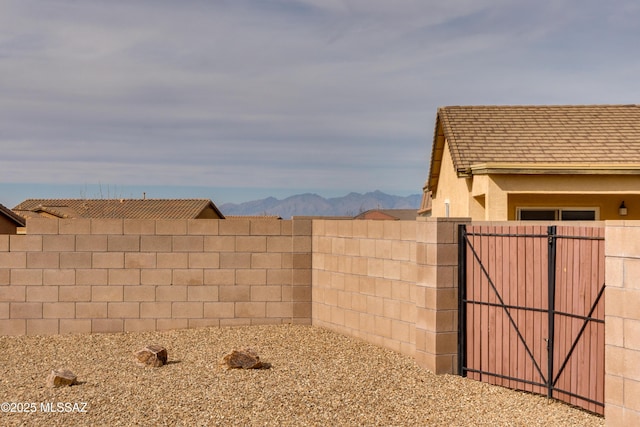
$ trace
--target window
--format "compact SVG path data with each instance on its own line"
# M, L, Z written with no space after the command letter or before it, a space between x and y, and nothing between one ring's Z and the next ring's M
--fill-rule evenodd
M561 210L560 215L562 221L570 220L595 221L596 219L596 214L595 210Z
M531 209L519 209L519 220L542 220L540 221L549 220L553 221L557 219L557 211L553 210Z
M517 219L524 221L552 221L556 220L569 221L595 221L598 217L598 208L517 208Z

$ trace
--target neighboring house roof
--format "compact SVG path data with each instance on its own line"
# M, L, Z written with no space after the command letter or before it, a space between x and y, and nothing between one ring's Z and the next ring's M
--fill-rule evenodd
M14 223L18 226L20 227L24 227L26 222L25 219L8 208L1 204L0 205L0 215L4 216Z
M433 142L428 187L435 192L445 138L456 170L460 176L482 173L547 173L552 170L558 173L640 173L640 105L607 105L559 106L451 106L438 108Z
M42 216L64 218L118 218L141 219L187 219L224 217L212 201L207 199L28 199L16 206L13 211L26 218ZM209 211L214 215L206 215Z
M383 220L415 220L418 215L417 209L372 209L361 213L353 218L356 219Z
M224 218L229 219L269 219L282 220L282 217L281 217L277 215L229 215Z

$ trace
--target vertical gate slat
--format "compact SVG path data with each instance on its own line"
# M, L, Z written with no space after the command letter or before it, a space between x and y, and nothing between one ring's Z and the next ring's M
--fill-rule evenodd
M596 401L598 394L598 361L599 357L598 346L598 328L601 324L592 322L589 329L590 343L589 353L591 357L589 375L589 390L588 395ZM599 290L599 275L601 266L599 261L598 263L592 263L590 282L590 297L589 301L595 301ZM590 252L589 257L593 260L599 260L599 241L595 239L589 247ZM593 413L597 411L597 405L592 404L590 409ZM591 236L595 238L597 230L592 230ZM593 314L597 316L597 311Z
M493 349L493 354L494 372L501 373L502 371L502 345L503 339L500 315L498 307L492 307L491 310L492 316L491 320L494 333L494 340L495 345ZM492 240L493 244L491 251L492 255L493 275L495 278L494 282L501 294L503 293L503 283L500 257L502 252L501 244L502 238L496 235ZM502 385L503 381L500 377L494 376L493 384ZM491 299L491 302L496 303L498 302L494 294Z
M571 299L570 290L567 285L568 282L567 277L570 268L569 263L570 261L569 252L566 240L560 239L557 242L556 289L556 311L566 312L568 308L568 303ZM567 340L569 327L568 318L555 315L555 332L554 343L555 347L554 356L554 366L556 370L562 365L564 357L568 351ZM566 390L570 387L567 383L567 376L563 373L559 378L556 384L557 388ZM552 396L559 399L566 397L562 393L553 392Z
M489 329L489 307L486 305L480 305L480 311L481 313L479 327L482 332L482 344L480 356L481 362L481 370L484 372L491 372L489 364L489 343L492 330ZM489 279L486 275L482 275L481 292L481 301L489 301L490 290ZM490 239L482 238L480 244L480 258L484 260L488 259L488 243ZM491 376L487 376L485 382L491 382ZM482 227L482 232L486 232L485 227ZM486 267L490 267L488 264Z
M598 328L600 324L591 322L590 332L590 347L589 351L591 355L590 372L589 396L592 396L596 401L598 394L597 388L598 386L598 361L599 357L598 346ZM593 263L593 266L591 271L590 284L591 291L590 293L591 297L590 301L595 301L599 290L599 280L600 262ZM598 260L599 248L599 241L595 239L590 247L590 258L593 260ZM598 410L597 405L592 404L592 411L595 412ZM597 233L597 230L592 230L591 236L595 237ZM597 311L593 314L597 316Z
M500 351L502 338L498 331L497 325L498 307L494 306L489 306L489 329L493 334L488 337L491 343L489 356L490 368L493 372L502 372L497 361L501 358ZM498 259L496 251L498 236L493 236L489 241L488 249L489 251L489 264L491 267L490 277L494 277L493 282L500 294L502 294L503 283L499 276ZM489 291L489 303L494 304L498 303L495 292ZM491 384L498 384L498 377L493 375Z
M604 341L605 333L605 323L597 323L597 334L598 338L597 351L598 356L597 361L597 373L596 377L597 381L595 401L604 402L604 377L605 367L605 345ZM605 282L605 267L604 240L598 240L598 254L599 265L597 286L604 286ZM595 317L604 321L605 317L605 296L604 294L599 302L595 313ZM599 237L604 238L604 229L599 229ZM598 413L604 414L604 407L598 406Z
M597 267L591 261L591 248L594 242L591 240L583 240L583 248L581 252L581 261L585 267L584 270L582 280L584 291L585 316L589 314L592 301L594 301L596 296L592 294L592 270ZM584 362L583 372L587 373L580 376L582 384L581 390L579 394L585 396L591 396L590 386L591 368L595 361L591 352L591 342L592 340L591 331L595 323L589 322L584 333L583 358ZM583 227L583 232L586 237L592 235L587 229ZM594 404L588 403L588 410L595 411Z
M475 328L480 326L480 311L478 306L472 305L473 315L471 318L472 322L470 326L470 330L473 330L473 342L474 342L472 359L473 363L472 368L479 371L481 367L480 362L481 337L479 328L475 332ZM473 278L472 296L474 301L479 301L481 297L480 290L481 274L476 267L474 262L473 269L474 273ZM480 236L473 236L473 246L477 247L480 240ZM472 378L480 380L482 378L480 374L474 373Z
M502 255L503 259L502 268L502 280L507 284L503 286L503 296L505 304L512 304L512 298L509 284L510 278L511 264L512 260L510 244L513 239L506 237L502 237ZM502 310L501 314L502 326L503 331L502 336L504 350L502 354L502 372L507 376L512 376L509 359L514 350L511 341L512 329L508 318ZM504 234L510 231L508 227L499 227L498 231ZM512 387L512 380L505 380L502 385Z
M509 277L510 281L509 286L511 294L510 302L509 303L514 306L518 304L518 287L513 285L518 281L518 268L520 256L519 253L519 238L510 238L511 249L511 253L509 258L510 262L509 269L510 267ZM509 360L509 372L511 378L518 378L519 373L517 369L519 345L517 334L515 330L509 322L509 337L511 350ZM510 381L510 388L518 388L519 384L515 379ZM513 310L512 316L517 325L518 315L517 311ZM511 234L518 232L517 228L513 227L508 229Z
M547 277L546 258L543 254L547 252L547 242L542 239L534 239L534 251L537 260L533 279L534 287L535 307L543 309L548 305L547 288L545 285ZM545 326L547 322L545 313L534 312L534 338L536 353L536 359L541 367L547 367L547 347L544 339L546 336L544 332ZM533 391L536 393L547 393L543 386L536 386ZM544 230L542 226L536 229L536 234L543 234ZM544 382L544 378L537 377L539 382Z
M523 266L524 270L524 304L521 306L531 307L533 303L533 263L534 259L533 248L533 239L527 237L523 238L525 242L524 247L525 249ZM530 344L535 355L535 343L533 343L533 313L530 311L523 311L524 317L524 332L525 342ZM535 380L533 360L525 354L525 379L529 381ZM524 226L524 234L534 234L533 227ZM533 392L533 386L530 384L526 384L525 391Z
M588 309L585 308L586 290L584 279L584 261L582 254L584 246L582 241L577 239L573 241L574 246L573 261L574 265L575 277L573 285L576 290L577 297L574 301L575 305L575 314L586 316ZM584 378L587 376L583 374L574 375L573 373L583 373L588 372L588 368L585 363L585 337L584 336L578 342L576 349L573 356L575 371L571 371L571 376L575 385L574 389L576 393L582 396L586 395L584 388ZM575 340L580 332L580 328L584 322L576 319L573 322L576 331L572 338ZM576 406L580 403L578 398L574 396L573 401Z
M579 240L571 240L572 248L571 283L568 283L572 290L572 298L569 305L570 312L577 313L584 313L584 304L581 296L580 281L579 245ZM571 380L571 390L578 390L578 380L580 369L579 362L580 344L571 357L571 368L568 372ZM571 325L571 338L577 336L579 332L581 322L572 318ZM571 403L577 406L578 402L576 397L571 397Z
M523 287L516 285L524 283L525 279L525 271L523 267L525 259L525 243L523 237L516 237L517 243L517 255L518 261L516 267L516 283L512 282L515 287L517 298L517 306L523 306L525 301L525 293L522 288ZM521 343L518 339L517 344L517 358L511 363L515 365L515 378L526 378L526 374L525 353ZM519 328L524 324L525 318L524 313L520 310L516 310L516 327ZM516 228L516 233L520 235L525 233L524 227L520 226ZM522 387L519 383L517 387Z

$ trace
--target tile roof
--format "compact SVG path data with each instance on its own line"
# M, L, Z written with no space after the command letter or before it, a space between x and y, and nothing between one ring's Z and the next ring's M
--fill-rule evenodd
M418 215L417 209L372 209L363 212L355 216L354 219L372 219L395 220L415 220Z
M475 164L488 163L575 163L594 164L637 163L640 168L640 105L569 105L565 106L452 106L439 108L437 117L448 141L456 170L466 169Z
M281 217L277 215L228 215L224 217L227 219L253 219L282 220L282 217Z
M485 170L511 167L508 172L513 173L527 171L554 171L558 173L589 173L597 170L609 173L640 173L640 105L550 105L522 106L448 106L439 108L437 113L431 155L430 172L425 190L436 191L445 138L449 145L449 151L458 174L472 174L474 167Z
M207 209L212 209L221 218L225 218L211 200L207 199L27 199L12 209L25 218L38 216L43 213L63 218L119 218L142 219L196 219Z

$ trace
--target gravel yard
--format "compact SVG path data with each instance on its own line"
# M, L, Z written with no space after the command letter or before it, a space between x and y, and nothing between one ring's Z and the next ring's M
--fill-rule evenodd
M510 390L450 375L436 376L417 366L411 358L324 329L307 326L280 325L225 328L207 328L161 332L54 336L50 337L0 337L0 402L15 402L14 410L35 408L35 412L21 413L0 413L0 425L110 425L173 426L226 425L423 426L511 425L516 426L603 426L602 418L540 396ZM235 348L252 347L271 368L262 370L224 370L218 365L223 356ZM160 344L168 349L169 364L159 368L138 367L134 361L132 352L148 344ZM79 385L55 389L46 387L45 382L50 370L67 367L78 376ZM50 401L52 408L85 412L43 412Z

